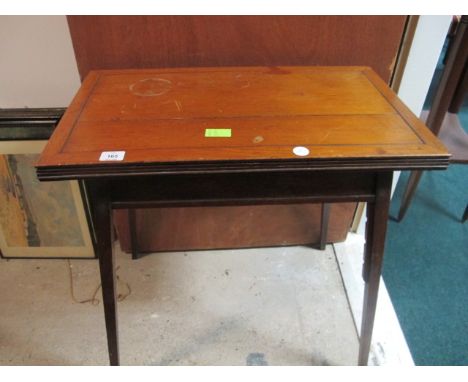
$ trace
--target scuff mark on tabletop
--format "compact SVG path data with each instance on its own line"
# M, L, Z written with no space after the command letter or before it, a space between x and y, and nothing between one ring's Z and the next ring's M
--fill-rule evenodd
M179 112L182 110L182 106L180 102L178 100L174 100L174 102Z
M166 93L172 89L172 81L162 78L148 78L137 81L129 86L129 90L135 95L139 96L148 97L159 96Z

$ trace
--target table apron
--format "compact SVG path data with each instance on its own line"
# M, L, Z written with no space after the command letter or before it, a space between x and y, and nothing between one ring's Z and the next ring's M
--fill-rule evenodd
M295 172L275 173L267 172L263 173L194 174L144 176L88 179L84 180L85 187L95 189L105 187L112 209L163 207L218 206L315 203L324 202L353 202L358 201L373 202L375 198L375 185L378 172L336 171L318 171L304 172Z

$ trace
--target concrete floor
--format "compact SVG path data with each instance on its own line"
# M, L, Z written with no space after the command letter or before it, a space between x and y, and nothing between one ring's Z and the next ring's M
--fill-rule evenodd
M332 246L328 246L325 252L303 247L289 247L241 250L205 251L152 254L135 261L117 249L118 276L131 286L131 294L119 304L119 328L122 365L353 365L357 363L358 339ZM104 365L108 363L102 303L96 305L75 303L71 298L68 264L65 260L0 260L0 365ZM99 282L98 265L96 260L72 260L75 294L78 299L90 298ZM124 283L119 283L119 292L125 293Z

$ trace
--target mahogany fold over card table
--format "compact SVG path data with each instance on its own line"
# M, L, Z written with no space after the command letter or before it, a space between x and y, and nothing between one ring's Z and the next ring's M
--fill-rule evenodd
M365 281L363 316L360 335L359 366L367 364L380 279L393 170L446 169L450 155L429 130L369 67L222 67L142 70L106 70L90 72L44 150L37 165L37 176L43 181L79 179L89 211L91 230L100 267L110 363L119 365L113 241L112 209L156 207L251 205L258 204L319 203L367 201L366 241L362 276Z

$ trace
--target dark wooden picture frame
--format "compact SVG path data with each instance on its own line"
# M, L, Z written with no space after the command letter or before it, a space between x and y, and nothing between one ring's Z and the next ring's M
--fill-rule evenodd
M62 185L58 184L44 187L35 177L34 163L66 110L62 108L29 109L0 109L0 156L2 160L1 182L2 196L9 200L0 206L0 257L6 258L96 258L88 227L88 218L78 182L74 181ZM70 216L76 216L77 222L70 222ZM37 203L40 198L45 202Z

